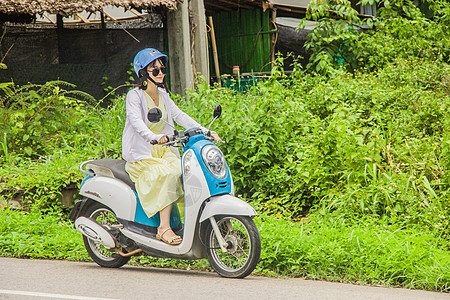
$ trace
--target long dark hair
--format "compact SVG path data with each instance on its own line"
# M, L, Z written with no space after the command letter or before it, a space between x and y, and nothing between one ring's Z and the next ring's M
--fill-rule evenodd
M165 80L165 76L162 83L157 83L152 80L147 70L149 66L153 67L155 65L156 61L159 61L162 66L165 66L164 62L160 59L156 59L143 68L144 69L139 70L138 87L139 89L146 90L147 88L147 80L150 79L150 81L154 82L158 87L162 87L163 88L168 92L169 92L167 84Z

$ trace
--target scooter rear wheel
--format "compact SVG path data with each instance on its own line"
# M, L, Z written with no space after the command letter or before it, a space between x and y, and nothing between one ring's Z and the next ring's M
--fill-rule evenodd
M117 253L110 252L110 251L100 244L90 239L83 235L83 239L85 247L90 257L99 265L103 267L112 268L118 268L126 264L130 259L130 257L124 257ZM110 229L112 225L116 225L119 224L114 213L107 207L99 203L95 203L88 208L86 212L85 216L96 221L100 224L108 229Z
M211 224L208 225L205 233L207 249L206 253L209 262L216 272L223 277L232 278L243 278L249 275L255 268L259 260L261 251L261 244L259 232L253 220L247 216L222 216L220 217L215 217L222 236L228 244L227 252L223 252L220 247Z

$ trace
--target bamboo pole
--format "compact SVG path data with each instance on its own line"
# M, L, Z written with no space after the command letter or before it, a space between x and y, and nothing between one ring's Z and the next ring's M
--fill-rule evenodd
M56 22L51 19L48 15L44 14L43 16L50 22L55 25L56 25Z
M215 69L217 80L220 88L221 86L221 82L219 66L217 50L216 42L212 16L209 16L208 19L210 24L211 32L210 30L213 54Z
M91 23L90 21L79 13L78 13L75 15L83 21L81 22L87 23Z
M117 19L112 16L108 13L106 12L102 9L101 12L103 13L112 20L115 21L117 21Z
M275 29L275 33L274 31L270 36L270 52L271 66L271 70L274 66L275 56L275 48L277 40L277 36L278 34L276 28L276 10L274 7L271 12L271 18L270 22Z

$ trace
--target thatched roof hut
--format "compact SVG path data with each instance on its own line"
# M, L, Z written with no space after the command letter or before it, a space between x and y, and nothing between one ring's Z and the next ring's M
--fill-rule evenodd
M110 5L119 7L140 9L163 8L170 10L175 10L177 2L176 0L81 0L63 0L65 1L57 0L0 0L0 14L17 15L25 14L30 15L47 13L54 14L59 14L65 16L70 16L83 11L93 12L102 10L103 6Z

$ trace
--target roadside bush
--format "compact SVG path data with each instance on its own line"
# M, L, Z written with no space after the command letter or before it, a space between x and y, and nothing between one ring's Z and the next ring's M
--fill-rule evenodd
M290 77L284 77L281 68L275 76L259 84L243 95L227 89L209 88L205 83L189 94L189 101L174 96L180 107L203 124L210 124L215 104L220 103L224 106L224 114L211 129L217 130L227 143L220 146L227 157L234 179L237 192L252 201L260 211L295 218L304 217L313 206L330 211L337 210L356 218L361 215L370 214L411 222L421 219L427 226L445 228L447 222L441 216L447 216L449 180L448 131L450 124L448 65L440 62L431 63L423 59L397 59L379 72L350 74L340 70L329 77L312 75L298 67ZM16 188L22 189L30 203L57 203L62 188L71 182L79 182L83 175L77 171L77 165L83 160L102 157L118 158L121 154L121 135L125 119L124 98L117 98L109 108L78 105L68 116L64 131L61 127L48 138L60 143L52 146L59 150L45 148L40 159L28 159L26 154L12 155L8 127L2 127L2 135L9 139L3 142L3 162L15 168L14 175L6 168L0 174L3 195L13 193ZM39 143L40 139L23 141L25 149ZM54 121L45 121L42 126L56 126ZM427 215L423 218L411 218L415 209L416 216ZM5 105L3 112L9 112Z
M0 133L2 133L2 145L3 155L6 156L10 153L19 153L28 157L44 155L52 151L56 148L62 148L73 140L78 133L85 129L83 109L84 104L79 99L80 97L86 100L95 101L90 95L80 91L67 91L61 88L64 87L74 88L72 84L60 81L54 81L41 85L29 85L21 87L13 86L12 90L4 90L8 96L6 100L2 100L0 110ZM59 133L64 132L64 137Z
M450 256L447 244L442 244L442 239L432 234L429 230L416 228L405 228L397 224L388 224L384 221L365 218L350 222L338 214L333 213L325 216L316 215L295 223L289 220L263 215L254 219L260 231L262 243L261 257L254 274L274 276L302 277L308 279L364 284L432 290L446 292L450 291L449 280ZM36 210L29 213L0 209L0 255L27 258L52 258L85 261L90 260L84 247L81 235L59 214L49 211L42 213ZM147 256L132 257L130 263L145 266L181 268L191 270L211 270L210 264L205 260L182 260L155 258Z
M123 98L115 98L109 108L103 108L93 105L96 100L86 93L74 90L75 86L69 83L54 80L43 85L29 85L22 87L15 86L10 84L7 88L3 88L4 96L0 98L0 200L18 199L24 207L35 205L42 207L60 206L61 191L71 184L81 183L82 175L78 170L78 165L83 161L94 158L103 157L117 158L121 156L121 135L124 124L124 109ZM71 88L69 92L62 88Z
M227 90L201 88L190 94L190 101L180 102L180 106L205 124L212 118L205 110L213 108L217 102L224 105L224 116L216 122L215 128L227 143L221 147L228 159L238 192L255 202L261 211L297 218L305 215L309 209L321 203L331 211L339 208L355 218L365 214L390 217L412 223L418 221L418 217L433 211L432 217L420 219L429 226L446 227L448 222L441 216L447 216L449 182L448 169L448 134L446 129L450 124L450 93L446 76L450 70L448 64L413 59L398 59L379 72L350 74L341 71L328 78L320 76L313 76L299 69L291 75L291 81L270 79L243 95Z
M344 69L352 73L357 72L369 72L379 70L396 59L421 58L428 60L448 63L450 59L450 6L448 2L430 0L426 2L428 14L428 18L410 1L366 0L362 0L361 5L377 3L377 17L360 19L357 14L356 9L352 8L350 1L311 1L308 7L305 19L317 21L318 25L312 30L304 47L313 52L308 65L310 71L324 74L330 74L339 69Z

